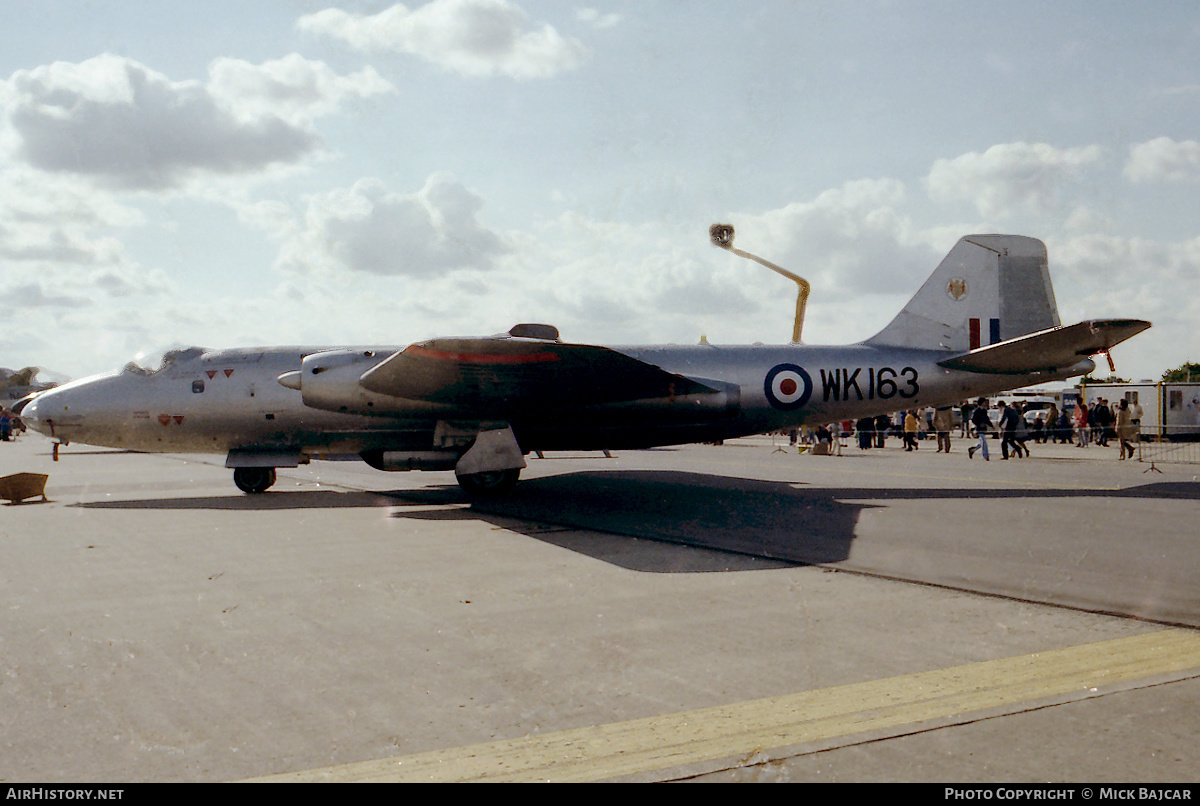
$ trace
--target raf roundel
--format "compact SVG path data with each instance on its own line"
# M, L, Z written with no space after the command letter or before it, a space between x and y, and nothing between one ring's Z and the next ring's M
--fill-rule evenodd
M809 400L812 390L812 379L805 370L795 364L781 364L775 366L767 373L764 384L765 395L772 406L777 409L788 411L800 408Z

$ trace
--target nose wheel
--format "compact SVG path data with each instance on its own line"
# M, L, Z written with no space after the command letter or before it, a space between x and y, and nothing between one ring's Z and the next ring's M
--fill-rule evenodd
M233 478L235 485L242 491L249 494L255 494L264 492L276 482L276 468L248 467L234 468Z

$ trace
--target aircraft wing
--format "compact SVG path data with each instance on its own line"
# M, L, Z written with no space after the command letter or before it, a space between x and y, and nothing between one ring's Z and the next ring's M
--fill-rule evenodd
M1040 331L984 347L938 362L940 366L952 369L995 374L1022 374L1034 372L1066 370L1094 354L1108 351L1112 347L1150 327L1151 323L1141 320L1095 320Z
M496 416L509 410L588 405L709 393L717 391L703 384L604 347L548 341L499 337L491 338L437 339L411 345L365 373L359 382L366 390L400 398L447 404Z

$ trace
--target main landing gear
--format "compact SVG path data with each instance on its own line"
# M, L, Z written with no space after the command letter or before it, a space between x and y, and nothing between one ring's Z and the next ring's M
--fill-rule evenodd
M503 494L512 490L519 480L520 468L482 472L470 474L456 474L456 479L461 488L469 495L483 497Z
M244 492L250 494L263 493L276 482L276 469L271 467L240 467L234 469L233 477L235 485Z
M519 481L520 469L507 469L469 474L456 475L456 479L463 490L469 495L479 497L500 495L511 491ZM265 492L276 483L276 469L269 467L242 467L234 469L233 477L235 485L242 491L249 494L256 494Z

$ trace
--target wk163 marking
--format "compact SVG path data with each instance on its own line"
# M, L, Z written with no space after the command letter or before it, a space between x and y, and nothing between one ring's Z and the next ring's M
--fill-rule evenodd
M828 371L824 369L820 370L823 397L824 401L837 401L887 399L897 396L907 399L915 397L919 393L918 371L910 366L897 370L886 366L877 368L839 368Z

